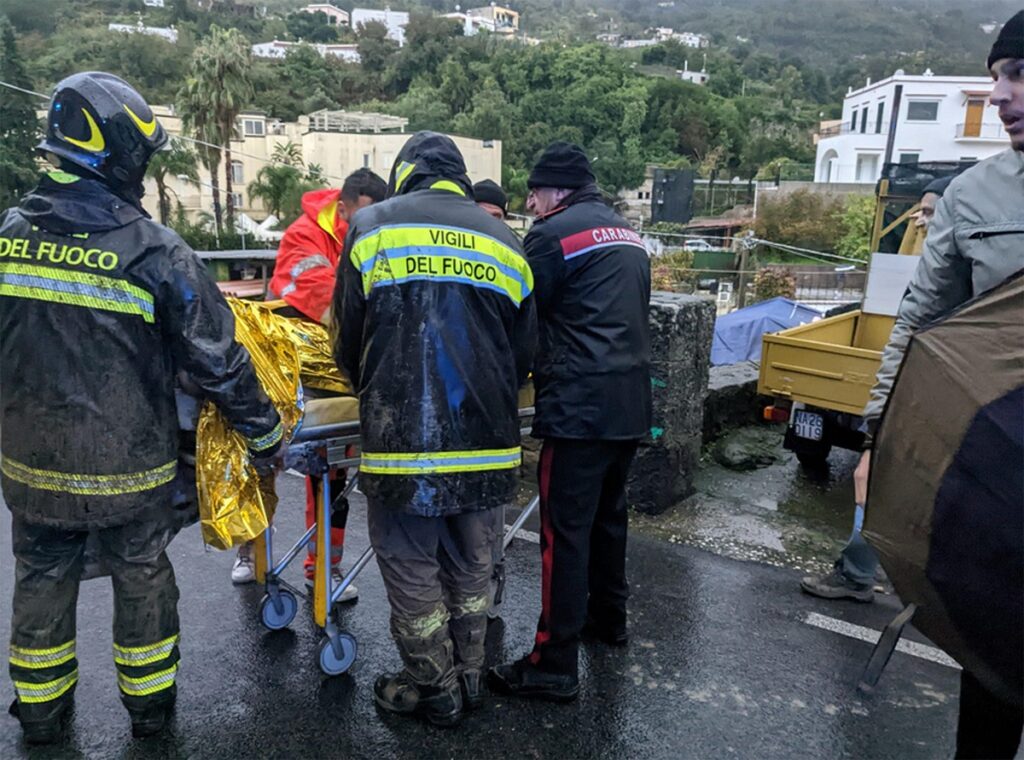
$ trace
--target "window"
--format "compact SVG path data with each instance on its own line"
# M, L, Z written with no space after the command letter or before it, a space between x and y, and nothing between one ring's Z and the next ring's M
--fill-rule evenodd
M860 133L866 133L868 114L869 109L866 105L861 112L861 116Z
M875 154L861 154L857 156L856 165L856 181L861 182L875 182L878 178L878 164L879 156Z
M900 153L899 160L899 164L917 164L920 160L920 153L915 152Z
M938 109L939 104L938 101L908 101L907 118L908 121L937 121Z
M858 112L855 108L851 113L850 128L850 132L855 132L857 128Z
M876 118L876 129L875 127L876 134L882 134L882 129L884 117L884 109L885 105L884 101L878 103L877 107Z
M368 153L363 153L363 168L369 168L370 166L371 155Z
M232 161L231 166L231 172L232 182L236 184L244 184L244 168L242 162L238 161Z
M243 197L241 193L235 192L231 194L232 204L235 209L239 209L243 207Z
M265 122L261 119L243 119L243 132L244 136L252 136L256 137L265 135Z

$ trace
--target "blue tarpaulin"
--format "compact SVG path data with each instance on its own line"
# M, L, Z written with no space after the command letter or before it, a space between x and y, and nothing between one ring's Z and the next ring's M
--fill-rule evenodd
M810 322L822 316L819 311L783 297L777 297L716 318L710 364L717 366L747 361L759 361L761 356L761 341L763 333L771 333Z

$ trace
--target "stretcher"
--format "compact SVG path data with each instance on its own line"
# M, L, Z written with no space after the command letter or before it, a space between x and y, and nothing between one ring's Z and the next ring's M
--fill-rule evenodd
M342 495L346 497L357 487L358 478L360 433L357 399L351 396L307 400L302 422L285 452L285 466L306 475L320 478L321 487L316 495L316 521L279 559L275 560L272 525L255 541L254 554L257 582L262 583L266 592L259 606L259 616L263 625L272 631L288 627L297 615L300 597L308 596L282 579L282 572L313 543L317 558L311 595L314 622L326 634L319 650L319 663L322 671L330 676L344 674L353 666L358 654L357 639L341 627L336 606L341 596L375 555L371 546L366 549L339 583L334 583L330 572L331 536L330 526L333 498L329 473L333 470L344 470L349 476ZM537 507L540 498L535 497L506 531L502 548L506 548ZM526 388L519 394L520 420L526 420L533 417L533 388ZM495 594L495 602L501 602L501 584Z

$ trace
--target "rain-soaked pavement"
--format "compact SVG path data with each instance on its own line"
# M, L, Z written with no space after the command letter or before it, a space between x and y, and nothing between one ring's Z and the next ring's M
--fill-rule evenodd
M886 595L873 605L822 602L800 594L796 567L824 565L849 521L848 492L852 457L836 454L831 482L805 480L791 460L750 475L728 475L710 466L701 477L701 493L662 520L636 519L629 553L632 641L626 651L594 646L584 649L580 700L566 706L491 698L459 727L448 731L378 714L370 693L376 673L400 665L387 633L387 605L375 562L358 579L362 599L343 613L343 624L359 639L359 659L351 673L333 679L322 676L316 662L319 634L304 606L290 631L268 632L257 622L258 587L234 588L228 580L232 554L203 551L197 527L186 530L170 548L181 588L182 646L179 705L172 731L160 738L134 742L118 700L110 648L111 591L107 579L83 583L79 606L78 649L81 676L74 719L65 747L27 751L14 719L0 715L0 758L392 758L771 758L933 758L951 755L959 674L952 667L896 652L874 694L861 696L854 688L871 646L847 635L855 625L878 630L898 611L898 601ZM539 554L529 532L510 547L504 621L489 632L492 659L520 656L530 641L539 603ZM281 475L278 541L298 535L302 519L302 480ZM0 509L0 640L8 637L11 570L9 512ZM367 545L364 512L359 496L353 500L348 546L350 560ZM10 682L1 678L0 699L12 699ZM298 584L301 571L295 566L289 579Z

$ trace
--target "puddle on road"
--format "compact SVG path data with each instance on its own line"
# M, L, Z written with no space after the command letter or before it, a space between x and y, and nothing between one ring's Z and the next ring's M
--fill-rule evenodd
M762 469L746 472L736 472L722 467L708 453L702 458L700 470L695 480L696 494L661 515L653 517L637 514L631 517L633 530L677 543L685 543L720 555L815 573L827 571L849 534L853 510L852 476L858 457L854 452L835 450L831 456L829 472L820 475L806 474L793 455L782 450L780 436L777 463Z

